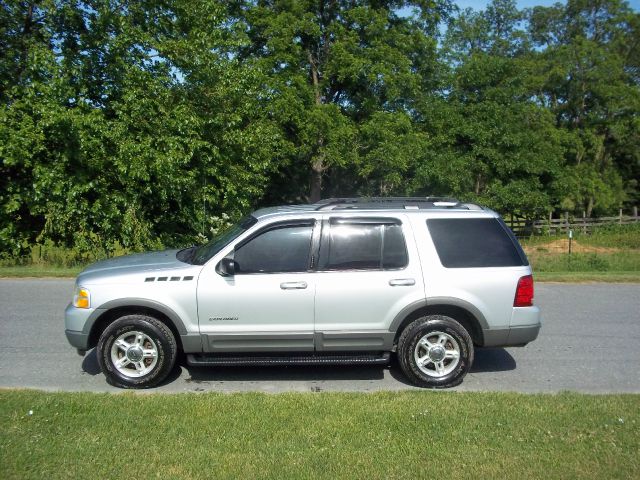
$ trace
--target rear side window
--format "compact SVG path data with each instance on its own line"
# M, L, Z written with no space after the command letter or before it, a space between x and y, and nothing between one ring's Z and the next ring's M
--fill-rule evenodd
M324 230L320 249L319 270L375 270L404 268L409 263L401 225L396 223L354 222L332 219L329 228Z
M511 237L507 228L498 219L489 218L457 219L427 219L427 225L434 243L442 265L447 268L502 267L527 265L528 263L516 240Z

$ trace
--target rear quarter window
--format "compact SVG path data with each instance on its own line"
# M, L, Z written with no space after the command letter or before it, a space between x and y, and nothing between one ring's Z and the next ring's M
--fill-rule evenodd
M504 267L529 265L526 257L516 240L505 225L497 218L475 218L471 219L453 218L451 219L427 219L427 225L434 243L442 265L447 268Z

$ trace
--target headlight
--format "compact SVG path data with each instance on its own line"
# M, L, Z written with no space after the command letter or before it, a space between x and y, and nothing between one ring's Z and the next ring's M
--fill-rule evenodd
M78 286L75 291L73 301L73 305L77 308L83 308L85 309L90 308L90 295L89 290L83 287Z

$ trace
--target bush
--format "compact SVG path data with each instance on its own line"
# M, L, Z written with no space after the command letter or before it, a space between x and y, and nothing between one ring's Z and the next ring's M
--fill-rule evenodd
M90 249L69 248L57 245L53 242L48 240L43 243L26 247L28 254L18 257L4 256L0 261L0 266L28 266L33 265L65 268L80 267L107 258L133 253L132 249L127 249L118 244L113 244L102 247L95 245Z

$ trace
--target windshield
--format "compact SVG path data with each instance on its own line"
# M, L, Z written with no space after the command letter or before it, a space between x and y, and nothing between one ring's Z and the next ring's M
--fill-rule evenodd
M257 223L257 219L249 215L240 221L217 235L208 243L195 249L190 263L198 265L203 265L229 243L239 236L256 223Z

